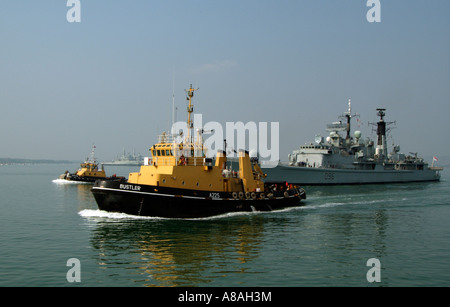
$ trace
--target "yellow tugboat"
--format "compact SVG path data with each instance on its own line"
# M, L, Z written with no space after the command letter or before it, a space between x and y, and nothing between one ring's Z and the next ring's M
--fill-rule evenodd
M299 206L302 199L306 198L305 191L297 186L290 185L285 182L265 184L263 180L265 176L257 162L251 161L248 152L243 150L239 150L239 172L234 172L228 169L226 153L222 150L218 152L214 164L212 159L206 157L206 151L200 134L195 141L191 131L193 127L191 116L193 110L192 99L196 90L191 86L186 92L189 100L188 113L188 134L183 141L177 141L176 137L164 134L159 138L159 142L150 148L151 156L141 168L139 172L130 173L128 180L123 179L111 180L96 180L92 191L100 210L125 213L133 215L175 218L190 218L207 217L232 212L270 211L288 207Z
M92 150L90 156L86 158L85 162L80 164L80 168L73 174L67 171L59 176L59 179L69 181L84 183L93 183L99 179L103 179L108 180L113 178L116 179L118 178L115 176L111 177L107 177L104 169L103 164L101 169L98 168L98 164L95 158L95 145L93 145Z

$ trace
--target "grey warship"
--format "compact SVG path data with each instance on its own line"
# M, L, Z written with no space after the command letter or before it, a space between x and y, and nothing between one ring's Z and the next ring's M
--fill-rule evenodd
M351 113L351 100L347 112L340 116L341 121L327 125L328 136L325 140L321 135L316 135L315 142L303 145L297 150L288 155L289 164L279 163L274 167L266 167L262 165L264 171L267 175L266 181L276 181L285 180L291 183L305 185L371 184L380 183L395 183L433 181L439 181L442 168L434 166L434 158L431 166L415 153L408 155L400 153L400 146L392 145L392 152L388 153L386 139L387 126L393 123L384 121L386 108L377 108L377 114L380 118L377 123L372 123L376 128L377 138L376 142L367 138L362 140L360 131L356 130L351 138L350 130L351 118L360 115ZM345 131L345 136L340 134Z

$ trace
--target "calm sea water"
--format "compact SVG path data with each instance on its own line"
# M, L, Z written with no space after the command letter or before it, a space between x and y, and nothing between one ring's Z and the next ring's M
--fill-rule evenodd
M181 220L135 217L98 211L89 185L60 184L53 182L64 170L76 171L77 164L63 165L0 166L0 286L225 286L289 286L450 286L450 176L444 170L442 181L437 183L425 183L308 188L305 206L278 212L238 214L200 220ZM377 258L380 263L380 282L369 283L366 274L372 268L366 265L369 258ZM77 258L80 263L80 282L68 283L67 273L72 267L66 265L69 258ZM129 167L108 167L107 174L128 175Z

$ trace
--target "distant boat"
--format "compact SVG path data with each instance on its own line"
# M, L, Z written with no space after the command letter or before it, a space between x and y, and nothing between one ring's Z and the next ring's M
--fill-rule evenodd
M56 182L86 183L91 183L93 184L96 180L100 179L104 180L115 179L119 179L115 174L111 177L107 177L104 169L102 164L101 170L98 167L98 163L95 157L95 150L96 146L93 144L90 156L86 158L85 162L80 164L80 168L74 173L70 173L69 171L65 171L65 173L61 174Z
M136 155L133 150L133 153L126 153L124 148L122 155L121 156L116 158L109 162L103 162L104 165L115 165L134 166L139 166L144 164L144 158L140 154Z
M415 153L408 155L400 153L400 146L392 145L392 152L388 153L386 137L387 125L395 122L384 122L385 109L377 108L377 114L381 119L376 123L372 124L376 126L377 140L362 139L360 131L354 131L354 138L350 134L350 122L351 118L358 115L351 115L351 104L349 99L348 111L339 117L344 120L327 125L327 131L331 134L325 139L317 134L314 142L303 145L288 156L289 164L279 163L274 168L261 166L267 174L266 181L274 181L285 180L291 183L305 185L369 184L376 183L388 183L434 181L440 180L440 172L443 168L434 166L435 156L431 167ZM346 135L340 135L345 131Z

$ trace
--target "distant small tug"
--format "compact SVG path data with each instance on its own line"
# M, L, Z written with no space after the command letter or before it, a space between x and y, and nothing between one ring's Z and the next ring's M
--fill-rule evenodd
M128 180L123 179L111 180L96 180L92 192L97 202L99 209L111 212L119 212L133 215L176 218L191 218L208 217L233 212L269 211L288 207L301 206L301 200L306 198L306 192L302 189L284 182L265 184L263 180L265 175L256 161L251 161L248 152L243 150L239 150L239 171L235 172L226 168L227 160L225 151L218 151L214 165L211 158L206 158L204 146L200 132L195 141L191 132L193 128L191 117L193 110L192 99L196 90L191 86L186 92L189 100L188 113L188 134L183 141L177 141L176 137L163 134L156 145L152 146L150 150L152 157L147 160L138 173L130 173Z
M86 158L85 162L80 164L80 168L73 174L67 171L59 176L59 179L68 181L84 183L89 183L93 184L96 180L101 179L112 179L110 178L119 179L115 176L111 177L107 177L104 169L103 164L101 169L98 168L98 164L95 157L95 145L93 145L92 150L90 156Z

